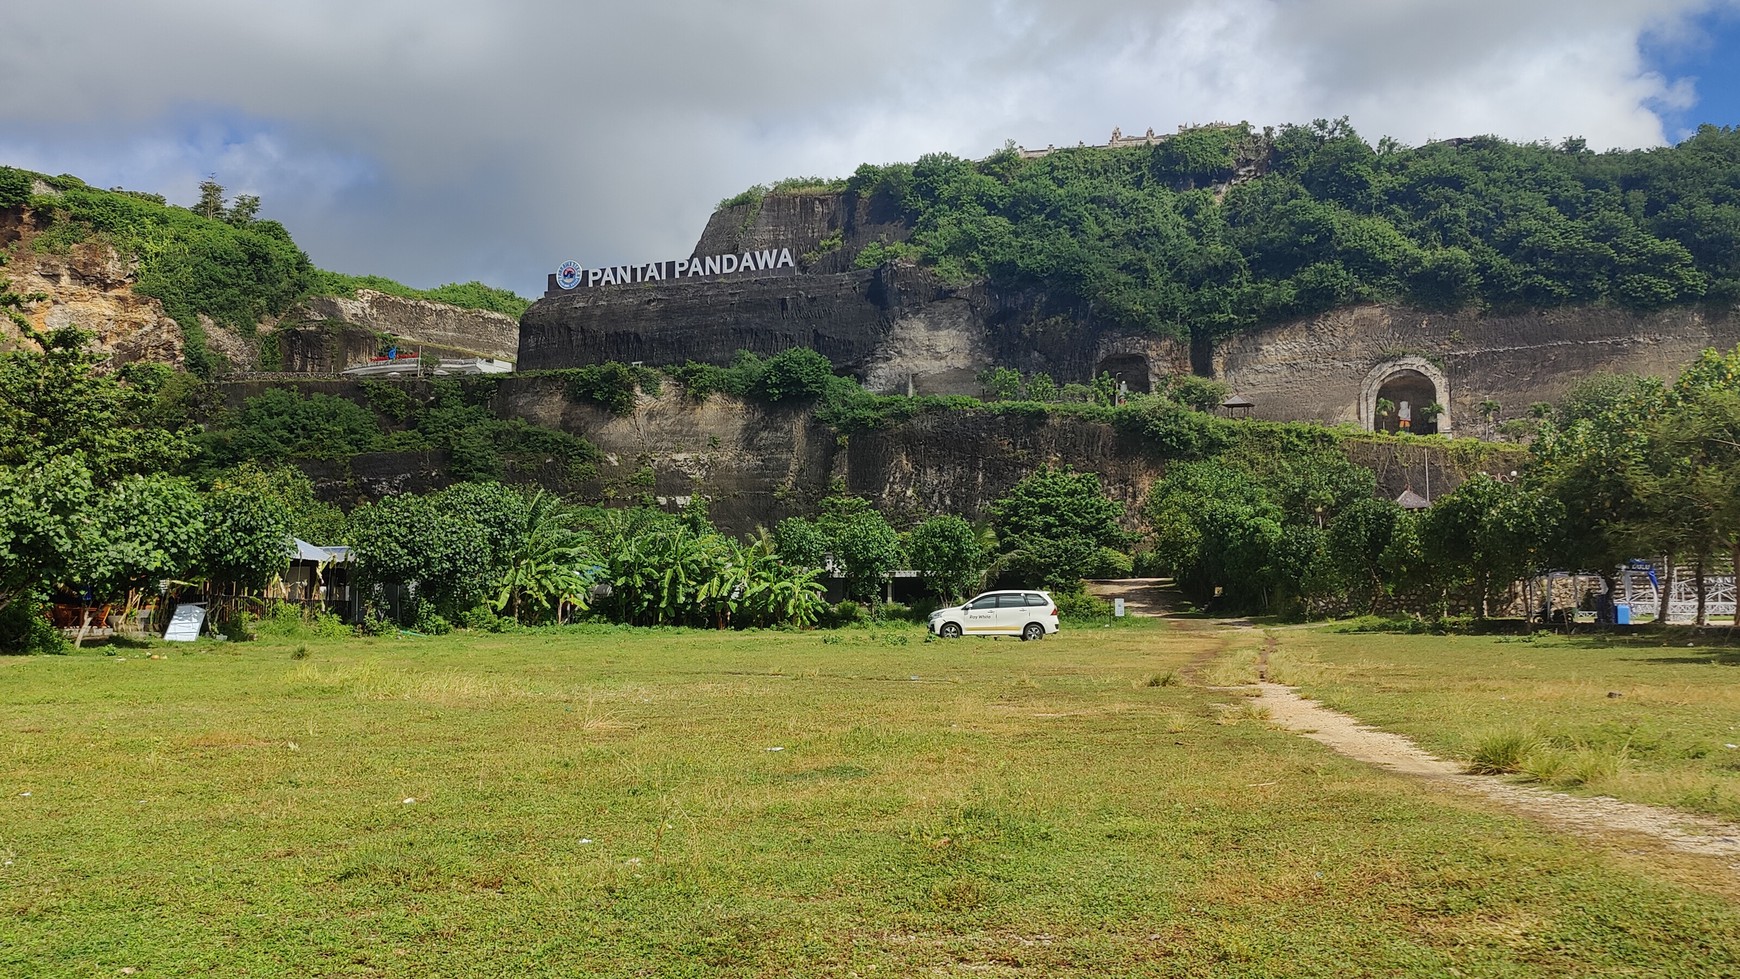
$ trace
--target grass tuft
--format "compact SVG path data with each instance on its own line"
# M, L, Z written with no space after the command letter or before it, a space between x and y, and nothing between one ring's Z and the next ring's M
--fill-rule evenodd
M1523 771L1525 760L1540 747L1540 739L1529 733L1517 730L1504 730L1485 735L1477 741L1466 769L1469 773L1488 775L1515 774Z

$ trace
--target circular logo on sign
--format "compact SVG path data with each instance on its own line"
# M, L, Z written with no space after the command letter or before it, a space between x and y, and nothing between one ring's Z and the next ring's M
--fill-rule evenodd
M564 289L571 289L578 285L581 275L582 269L575 261L567 261L560 266L556 274L557 284Z

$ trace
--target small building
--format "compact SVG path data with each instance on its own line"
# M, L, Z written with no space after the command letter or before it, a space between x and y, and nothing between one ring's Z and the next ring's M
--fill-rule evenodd
M293 537L291 562L277 585L268 591L267 598L291 602L337 615L347 622L359 621L360 609L356 590L353 586L350 548L346 546L322 547Z

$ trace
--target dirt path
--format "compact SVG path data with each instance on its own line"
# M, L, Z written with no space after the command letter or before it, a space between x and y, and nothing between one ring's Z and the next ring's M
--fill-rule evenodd
M1107 602L1119 597L1125 599L1127 614L1137 616L1162 616L1171 614L1186 602L1170 578L1130 578L1121 579L1090 580L1085 582L1087 592Z
M1740 857L1740 826L1658 807L1624 802L1606 797L1580 797L1512 784L1495 777L1464 774L1458 765L1427 753L1405 737L1364 726L1353 718L1301 697L1292 687L1260 681L1258 704L1267 708L1273 723L1319 742L1347 757L1488 799L1507 808L1565 830L1596 837L1628 832L1647 836L1673 850L1726 859ZM1729 868L1740 873L1740 862L1734 862Z

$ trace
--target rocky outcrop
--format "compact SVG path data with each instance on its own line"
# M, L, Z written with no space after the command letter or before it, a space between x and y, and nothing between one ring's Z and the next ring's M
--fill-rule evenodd
M305 300L286 313L281 322L291 329L314 324L345 324L395 339L400 345L419 345L452 353L513 361L519 356L519 326L512 317L488 311L465 309L427 300L405 298L367 289L359 289L353 298L325 296Z
M21 208L0 209L0 248L8 258L0 270L0 277L11 281L10 290L20 294L44 294L47 298L29 305L23 312L37 330L76 326L94 333L94 350L109 356L114 362L157 361L180 365L183 361L184 338L181 328L166 315L159 301L133 292L135 267L100 239L71 245L64 253L34 248L38 230L29 212ZM10 323L0 318L0 342L17 342Z
M1109 356L1136 357L1137 389L1147 390L1161 374L1189 372L1189 346L1170 339L1095 328L1090 310L1060 304L1048 292L999 292L980 282L954 285L911 263L891 262L872 270L683 279L578 289L546 296L528 310L520 322L520 370L552 369L615 361L665 365L689 361L727 365L743 349L763 356L796 346L815 349L877 391L952 394L978 393L977 372L993 364L1049 374L1061 381L1088 380Z
M872 242L891 243L906 241L911 232L895 201L842 193L780 193L716 210L709 220L695 248L693 255L734 253L771 248L791 248L803 273L821 275L852 271L863 248Z
M698 495L707 498L712 519L731 533L747 533L793 515L812 515L819 501L839 488L871 500L899 524L941 513L984 519L992 503L1042 464L1063 465L1100 474L1107 495L1126 504L1134 529L1140 504L1167 464L1137 437L1107 424L1070 417L953 411L925 414L875 430L842 436L801 407L768 407L719 395L696 400L668 381L658 397L641 396L625 416L570 399L560 377L507 375L478 382L495 386L492 408L498 416L582 435L602 453L590 475L577 474L557 460L520 460L507 477L606 504L649 503L674 510ZM1520 452L1470 453L1421 441L1370 438L1346 443L1349 458L1377 474L1380 492L1392 499L1404 489L1441 496L1477 469L1503 473L1518 467ZM424 492L454 481L441 454L397 452L301 462L323 498L349 506L399 492ZM294 383L298 391L343 397L367 406L368 400L357 381L336 379ZM282 382L251 381L225 384L225 395L233 406ZM428 382L397 381L427 397Z
M1361 306L1245 332L1210 345L1112 327L1095 318L1093 303L1070 300L1043 289L1006 290L982 282L946 283L927 270L893 261L872 271L854 269L859 254L874 241L898 242L910 235L897 206L847 193L781 194L724 207L712 215L695 253L716 255L785 247L803 258L783 275L683 279L557 292L536 303L522 319L521 369L558 368L615 360L661 365L689 360L725 364L741 349L765 355L797 345L817 350L876 392L927 394L978 393L978 373L992 365L1050 374L1058 382L1085 381L1107 372L1137 391L1153 390L1168 375L1194 373L1216 377L1253 402L1257 417L1377 425L1379 403L1409 401L1411 411L1442 402L1437 429L1475 435L1539 402L1557 400L1575 381L1604 370L1671 375L1706 346L1729 348L1740 342L1740 314L1686 307L1647 313L1601 308L1568 308L1526 313L1430 313L1399 307Z

